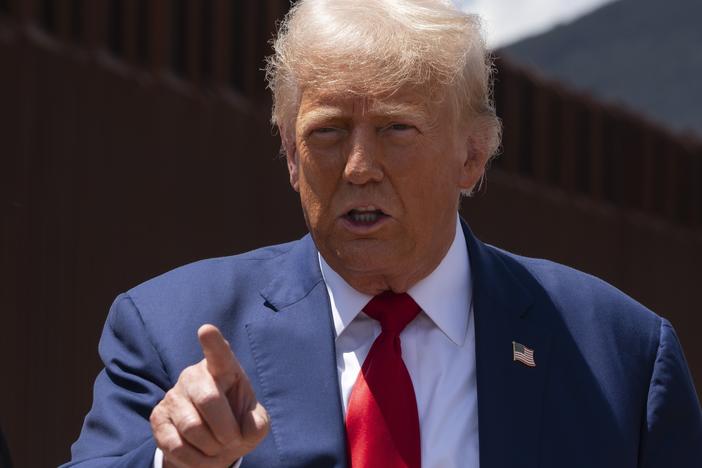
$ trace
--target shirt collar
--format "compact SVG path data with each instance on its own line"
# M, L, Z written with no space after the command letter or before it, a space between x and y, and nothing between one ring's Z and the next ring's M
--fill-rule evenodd
M408 290L408 293L442 332L457 345L462 345L465 340L472 298L472 284L470 276L470 265L464 233L457 218L455 237L447 253L435 270ZM318 254L321 271L331 303L333 321L337 338L344 330L355 318L373 297L354 289L328 265L322 256Z

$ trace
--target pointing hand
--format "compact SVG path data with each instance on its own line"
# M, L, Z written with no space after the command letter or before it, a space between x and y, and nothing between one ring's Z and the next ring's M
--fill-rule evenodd
M266 410L257 400L248 378L238 362L228 343L217 328L211 325L203 325L198 331L198 337L205 357L202 361L183 370L176 384L153 410L150 420L154 437L158 446L164 453L164 467L219 467L228 466L254 449L269 431L269 420Z

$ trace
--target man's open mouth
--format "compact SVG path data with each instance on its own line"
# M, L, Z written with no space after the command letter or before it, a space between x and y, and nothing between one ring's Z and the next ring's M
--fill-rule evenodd
M374 207L367 208L351 209L344 217L354 224L369 226L374 224L383 218L388 216L381 210Z

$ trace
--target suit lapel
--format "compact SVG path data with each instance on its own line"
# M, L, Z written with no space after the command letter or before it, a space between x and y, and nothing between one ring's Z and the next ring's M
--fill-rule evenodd
M473 282L476 337L476 361L478 396L480 468L517 468L538 466L540 444L543 397L548 368L551 339L549 328L534 306L535 300L529 287L516 271L523 267L507 263L513 261L481 243L472 234L467 226L463 224L470 257ZM534 350L535 367L529 367L513 359L512 341L520 343Z
M245 325L263 394L259 397L271 416L272 434L283 465L346 466L345 432L335 358L334 335L327 292L319 270L316 248L308 235L286 254L278 272L260 295L269 311L262 319ZM551 334L547 320L540 316L527 280L515 272L523 268L502 255L478 241L463 222L471 264L476 335L476 360L479 416L480 468L534 468L538 465L541 431L543 398L549 361ZM513 360L512 347L513 340L533 349L536 367L531 368Z
M308 235L288 253L271 283L260 292L269 311L264 318L245 325L263 393L260 398L271 416L271 432L284 466L346 466L345 432L335 358L334 334L327 292L319 270L316 248Z

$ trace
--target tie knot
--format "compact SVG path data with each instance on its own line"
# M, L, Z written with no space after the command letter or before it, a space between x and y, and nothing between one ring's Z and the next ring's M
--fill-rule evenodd
M416 317L420 310L418 305L407 293L396 294L391 291L386 291L372 298L367 305L363 309L365 313L374 319L380 322L383 331L398 334Z

